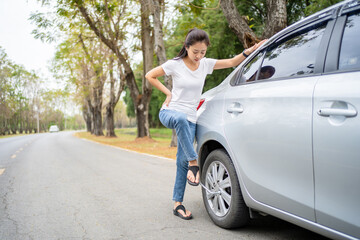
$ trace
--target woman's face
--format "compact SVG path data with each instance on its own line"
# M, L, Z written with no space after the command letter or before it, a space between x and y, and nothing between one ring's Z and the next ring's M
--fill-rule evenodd
M189 59L194 63L198 64L201 59L205 56L207 48L207 45L203 42L198 42L190 46L188 47L190 48L186 48L188 55Z

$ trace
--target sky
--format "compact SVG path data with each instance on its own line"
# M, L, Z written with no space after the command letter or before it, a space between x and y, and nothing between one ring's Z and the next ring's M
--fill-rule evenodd
M55 53L55 44L44 43L39 39L34 38L31 33L35 27L29 19L31 12L42 9L41 4L36 0L0 0L0 45L5 51L9 59L19 65L23 65L27 71L35 70L41 78L48 80L49 86L54 86L54 82L48 69L51 60Z

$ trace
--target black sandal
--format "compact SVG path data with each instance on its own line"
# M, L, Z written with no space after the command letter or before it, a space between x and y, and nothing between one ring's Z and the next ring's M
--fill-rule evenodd
M184 206L182 205L178 205L173 211L174 215L179 217L185 220L190 220L192 217L192 213L191 215L186 217L180 213L179 214L178 210L183 210L184 212L184 214L186 214L186 210Z
M195 178L196 181L197 172L198 174L199 170L199 166L189 166L189 167L188 171L189 169L193 174ZM194 186L198 186L199 184L200 183L193 182L188 179L187 178L187 182L191 185Z

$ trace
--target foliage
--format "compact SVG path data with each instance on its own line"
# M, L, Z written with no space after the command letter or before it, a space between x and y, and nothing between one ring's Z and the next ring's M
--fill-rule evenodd
M74 115L67 117L64 122L65 128L66 129L80 130L85 129L85 125L84 120L82 116L83 115L78 114L74 114Z
M212 9L210 10L191 7L185 7L180 4L177 8L180 14L178 14L178 18L174 19L174 24L175 28L172 35L168 39L166 42L167 52L167 57L171 59L176 56L182 47L186 35L189 29L196 27L205 30L209 35L211 44L207 50L206 57L218 59L230 58L242 52L243 48L235 35L231 31L228 26L228 24L220 9ZM233 70L231 69L226 69L222 70L217 70L207 77L206 82L204 87L204 91L212 88L216 86L225 79L228 74ZM205 8L209 6L215 6L214 1L211 2L207 1L200 1L196 2L192 2L201 7Z
M130 95L130 91L127 86L126 88L125 86L125 94L123 98L123 99L127 106L126 105L126 110L127 116L131 118L135 117L134 104L132 99Z
M179 12L178 18L174 19L174 29L166 42L168 59L175 57L180 50L188 30L195 27L205 30L209 34L211 45L206 53L206 57L218 59L230 58L242 52L243 48L234 33L229 29L228 24L221 10L222 9L206 9L210 6L215 6L218 1L204 0L193 1L191 6L181 3L176 7ZM255 0L251 1L243 0L234 0L236 6L241 16L247 19L249 25L258 36L261 36L266 18L266 0ZM287 0L287 16L289 25L310 14L341 1L341 0ZM204 87L204 91L212 88L218 85L234 69L226 69L222 70L217 70L208 76ZM194 5L198 6L198 8L192 7Z
M0 113L0 135L23 133L37 132L37 119L39 118L40 131L48 131L49 126L55 124L59 126L62 130L64 127L64 115L62 111L62 107L68 94L62 90L55 90L51 91L41 88L42 81L34 71L29 72L22 66L16 64L7 58L5 51L0 46Z
M115 118L114 116L115 126L117 128L134 127L135 121L133 118L134 117L128 117L126 110L127 112L127 107L124 101L119 101L115 108L115 114L114 112Z
M328 7L337 3L341 2L343 0L310 0L309 3L310 4L306 7L305 12L306 16L310 15L316 12Z
M36 127L36 114L39 113L41 131L46 131L50 124L58 124L61 128L68 127L79 128L83 127L78 115L70 116L65 116L66 104L69 98L82 107L92 94L90 86L96 84L93 80L97 68L91 69L90 62L94 61L98 66L106 67L107 58L102 56L100 41L80 15L77 5L86 4L91 12L95 24L99 24L112 31L104 31L105 37L112 32L119 35L118 43L121 52L127 51L127 56L135 75L136 83L141 90L143 74L143 63L136 60L135 55L141 51L140 41L141 35L138 11L140 2L131 0L80 0L42 0L43 5L52 11L46 12L35 12L30 19L37 27L33 32L35 38L50 42L57 41L58 45L57 51L52 64L52 71L57 79L64 83L64 90L49 90L41 88L42 80L33 72L27 70L8 59L4 50L0 48L0 134L23 131L34 131ZM242 52L243 48L234 33L229 29L228 24L220 8L217 8L219 0L203 0L181 1L167 1L167 7L163 17L165 21L164 29L167 58L170 59L176 56L180 50L188 30L195 27L205 30L209 34L211 43L205 57L219 59L230 58ZM267 14L266 0L233 0L241 16L245 18L252 30L260 37L263 32ZM287 21L289 25L304 17L340 1L341 0L287 0ZM115 110L115 120L117 126L131 125L131 119L135 117L133 101L130 96L128 87L123 99L126 104L126 118L123 103L118 104ZM158 112L165 98L163 93L154 88L151 98L149 113L150 126L155 127L161 126L158 117ZM217 86L233 69L215 70L206 80L204 91ZM115 29L111 16L120 16L122 29ZM79 37L80 33L89 51L91 59L84 52ZM105 90L102 101L107 101L109 97L109 90ZM105 89L109 89L109 80L105 84ZM120 72L116 72L115 76L120 76ZM127 9L122 7L126 5Z

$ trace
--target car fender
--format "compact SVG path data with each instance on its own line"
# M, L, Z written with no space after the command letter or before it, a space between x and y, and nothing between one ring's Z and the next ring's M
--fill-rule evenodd
M235 168L240 186L242 194L246 204L248 207L252 206L256 206L258 203L250 194L243 180L242 174L243 170L236 160L235 156L229 145L227 141L223 136L224 136L223 128L219 126L215 131L213 127L211 131L206 131L203 126L198 127L198 131L200 131L202 135L201 141L197 143L199 158L198 158L200 169L202 169L206 159L207 155L212 151L219 148L223 148L229 155Z

